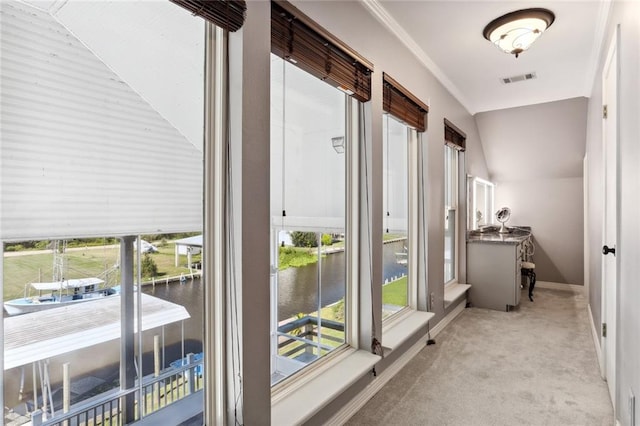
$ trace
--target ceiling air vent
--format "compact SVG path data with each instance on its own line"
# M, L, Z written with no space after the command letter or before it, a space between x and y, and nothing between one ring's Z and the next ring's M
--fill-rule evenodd
M519 82L534 79L536 78L536 72L533 72L529 73L515 76L500 78L500 80L503 84L507 84Z

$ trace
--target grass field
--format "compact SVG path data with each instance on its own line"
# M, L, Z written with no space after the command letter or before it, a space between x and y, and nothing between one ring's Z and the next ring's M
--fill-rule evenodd
M382 303L384 304L398 306L407 306L407 277L405 276L382 287Z
M52 281L53 265L53 255L50 251L46 253L24 251L20 256L4 256L4 299L8 300L24 296L26 286L33 282L48 282ZM103 279L109 285L117 285L120 281L120 270L116 267L119 263L119 246L104 246L102 247L92 247L68 249L65 255L66 261L65 278L97 277ZM158 248L158 253L149 254L158 267L158 278L169 276L178 276L182 273L188 273L186 256L180 256L181 266L175 268L174 251L175 245L170 242ZM200 255L192 256L192 262L200 261Z

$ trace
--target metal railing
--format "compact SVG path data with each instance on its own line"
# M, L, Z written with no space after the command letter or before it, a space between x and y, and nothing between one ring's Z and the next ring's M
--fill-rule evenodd
M38 410L31 414L32 426L115 426L129 423L128 418L136 421L176 402L203 389L203 361L193 361L193 354L188 354L186 365L170 369L156 377L151 376L143 379L143 384L141 388L137 385L133 389L109 392L74 405L67 413L55 412L51 418L45 420L43 411ZM134 398L134 413L126 413L127 401Z
M315 350L319 352L320 350L330 351L336 348L329 343L334 342L340 344L344 343L344 324L336 321L324 319L319 320L318 317L308 315L279 326L277 335L280 338L278 344L278 353L282 356L289 358L295 358L305 353L311 353ZM337 337L327 333L318 333L318 324L325 328L343 333L341 337Z

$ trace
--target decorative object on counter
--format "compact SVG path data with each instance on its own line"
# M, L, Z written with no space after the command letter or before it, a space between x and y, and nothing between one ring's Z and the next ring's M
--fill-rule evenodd
M531 302L533 302L533 292L535 285L536 281L535 264L532 260L532 257L535 251L535 247L533 243L532 236L529 236L529 238L523 242L522 246L523 254L523 260L521 264L521 273L529 278L529 289L528 296Z
M509 220L511 213L510 209L507 207L501 207L496 213L496 219L501 223L501 227L499 231L500 234L508 233L510 232L506 226L505 227L505 223Z

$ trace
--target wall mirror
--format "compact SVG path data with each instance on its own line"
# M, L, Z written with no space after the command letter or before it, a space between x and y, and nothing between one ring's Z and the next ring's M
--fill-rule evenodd
M485 226L494 224L494 184L478 177L468 176L468 206L469 210L468 215L468 230L480 229Z

